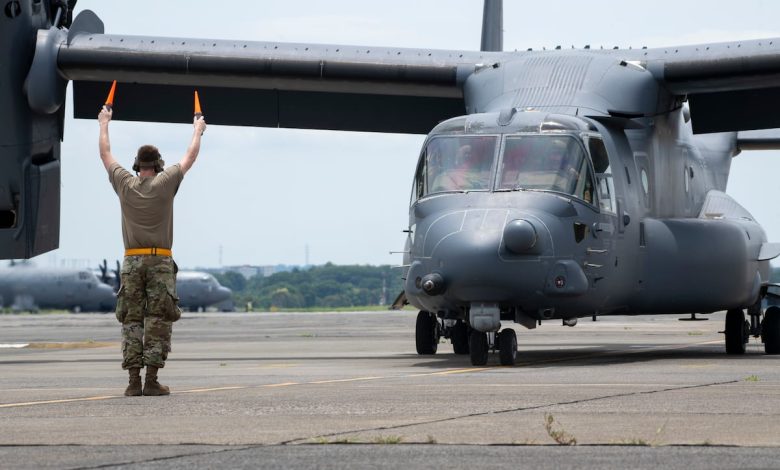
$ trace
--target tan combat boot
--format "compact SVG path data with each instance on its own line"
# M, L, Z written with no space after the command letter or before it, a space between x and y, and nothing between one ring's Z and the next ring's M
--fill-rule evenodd
M140 368L128 368L129 376L129 384L124 393L125 396L142 396L142 388L140 372Z
M168 386L161 385L157 380L157 374L158 368L153 366L147 366L145 381L143 389L143 396L156 396L169 395L170 391Z

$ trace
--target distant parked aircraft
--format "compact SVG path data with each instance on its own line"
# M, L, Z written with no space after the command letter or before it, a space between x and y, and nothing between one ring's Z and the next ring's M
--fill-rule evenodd
M186 309L191 311L204 310L210 306L216 305L219 310L233 310L233 305L231 299L232 291L228 288L220 285L216 278L211 274L205 272L193 271L179 271L177 275L176 289L180 300L179 305L182 309Z
M8 266L0 268L0 307L9 307L15 310L64 309L76 312L87 311L100 311L107 312L114 309L116 301L114 291L111 286L100 281L94 273L87 269L63 268L41 268L28 263L12 263Z
M233 310L233 303L231 299L232 291L228 288L221 286L215 277L209 273L198 271L188 271L182 270L177 273L176 290L180 300L179 305L182 309L192 311L204 310L208 307L215 306L221 311ZM117 279L120 268L119 262L116 263L116 269L108 271L106 259L100 267L100 277L102 281L114 287L117 291L119 286Z

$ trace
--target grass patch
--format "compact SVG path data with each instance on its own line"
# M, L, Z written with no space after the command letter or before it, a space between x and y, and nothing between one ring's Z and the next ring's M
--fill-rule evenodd
M616 441L615 443L619 445L634 446L639 446L656 447L660 445L660 438L664 431L668 422L668 418L661 426L656 429L655 434L652 440L648 440L641 438L635 438L637 437Z
M520 446L534 446L539 445L537 441L533 439L526 438L525 440L521 441L512 441L511 445Z
M401 436L391 435L389 436L378 436L372 439L371 443L378 444L398 444L402 442L404 438Z
M561 425L562 424L556 422L552 414L548 413L545 413L544 418L544 427L549 437L553 439L559 445L577 445L577 439L572 435L566 432Z
M318 444L324 445L333 444L353 444L358 441L353 437L348 436L346 437L333 439L329 439L325 437L320 437L313 439L313 443Z
M757 382L759 381L759 377L756 375L751 375L747 377L744 380L748 382Z

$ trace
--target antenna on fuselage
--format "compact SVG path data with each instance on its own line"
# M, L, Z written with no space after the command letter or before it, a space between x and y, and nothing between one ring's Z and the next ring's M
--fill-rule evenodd
M480 51L492 51L499 52L503 50L503 0L484 0L481 45Z

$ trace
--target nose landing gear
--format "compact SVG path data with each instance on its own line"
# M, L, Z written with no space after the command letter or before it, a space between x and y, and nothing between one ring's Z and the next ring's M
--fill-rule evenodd
M499 354L500 365L511 366L515 364L517 355L517 341L515 332L512 328L508 328L496 333L483 333L473 329L469 338L470 357L472 365L477 366L482 366L487 363L488 355L490 350L497 350Z
M765 310L761 321L760 304L758 304L758 309L751 307L748 311L751 317L751 322L746 321L744 313L740 308L727 311L725 333L726 353L732 355L740 355L745 353L749 335L760 336L764 346L766 354L775 355L780 354L780 306L771 306Z
M469 339L469 345L471 364L475 366L482 366L486 364L488 358L488 354L490 346L488 336L491 334L477 331L478 330L472 330Z
M514 329L508 328L501 331L498 336L498 344L499 356L501 365L510 366L515 365L517 354L517 339Z
M427 311L420 311L417 316L415 333L416 347L418 355L434 355L437 351L439 342L442 335L451 339L455 354L469 354L472 366L484 366L487 362L490 351L498 351L500 364L506 366L511 366L516 363L517 353L517 339L515 331L509 327L498 332L490 332L486 333L470 328L464 320L458 320L450 326L446 320L443 326L436 315Z
M467 324L463 320L458 320L456 324L450 328L450 337L452 342L454 353L460 355L465 354L469 354L469 329Z

